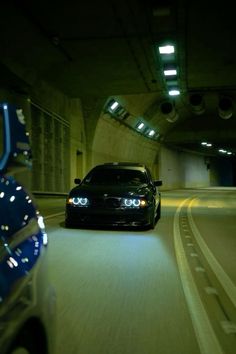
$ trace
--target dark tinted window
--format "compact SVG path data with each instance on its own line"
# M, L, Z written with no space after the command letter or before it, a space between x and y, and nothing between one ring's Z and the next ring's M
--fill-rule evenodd
M122 184L137 185L147 183L147 178L146 173L139 170L131 169L96 169L90 172L85 180L85 183L94 184L107 184L111 185L115 184Z

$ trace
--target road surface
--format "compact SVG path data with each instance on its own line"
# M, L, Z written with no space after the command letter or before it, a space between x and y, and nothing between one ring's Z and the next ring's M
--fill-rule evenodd
M73 229L64 229L64 215L47 218L50 214L48 207L46 221L49 238L49 274L56 289L58 302L57 321L57 343L56 354L200 354L235 353L236 342L236 189L182 190L162 193L162 218L152 231ZM57 210L50 212L54 215L59 212L57 204Z

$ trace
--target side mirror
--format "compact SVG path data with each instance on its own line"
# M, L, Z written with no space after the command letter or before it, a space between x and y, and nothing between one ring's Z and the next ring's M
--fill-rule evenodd
M74 183L79 185L81 183L81 179L77 178L75 178L74 181Z
M156 180L155 182L154 180L154 185L157 186L162 186L162 180Z
M31 151L28 134L27 135L24 116L22 110L11 104L5 103L0 103L0 137L1 141L0 146L0 171L10 172L10 173L16 169L24 167L31 167Z

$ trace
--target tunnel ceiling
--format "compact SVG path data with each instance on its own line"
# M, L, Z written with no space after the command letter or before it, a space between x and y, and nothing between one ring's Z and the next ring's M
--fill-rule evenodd
M46 81L67 95L74 98L93 97L121 97L133 106L133 113L144 117L158 131L163 142L177 148L205 153L214 154L216 148L222 148L236 152L236 126L235 95L236 81L235 16L233 8L221 2L203 1L120 0L116 1L103 0L97 1L63 1L59 2L21 0L2 3L0 26L2 43L0 64L1 86L8 84L11 89L24 91L41 79ZM169 97L167 80L163 75L164 63L157 47L167 39L175 44L176 50L174 59L178 72L176 84L180 90L180 96ZM201 145L202 140L214 145L209 149ZM170 102L171 112L162 108ZM19 79L13 79L17 75Z

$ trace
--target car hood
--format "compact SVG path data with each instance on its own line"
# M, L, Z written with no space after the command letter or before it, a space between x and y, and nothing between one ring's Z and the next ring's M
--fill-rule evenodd
M105 196L103 195L117 197L128 196L132 197L133 196L143 196L147 194L151 191L147 184L145 184L137 186L117 185L118 186L110 185L93 185L81 184L73 189L70 193L70 196L84 196L89 197L90 195L95 196Z

